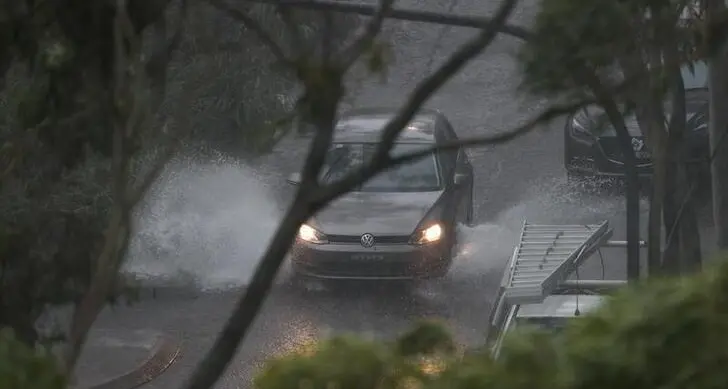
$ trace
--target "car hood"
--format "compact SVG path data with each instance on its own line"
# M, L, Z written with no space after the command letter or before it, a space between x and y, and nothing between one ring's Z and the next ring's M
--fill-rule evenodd
M407 235L412 233L419 223L428 213L432 208L439 204L444 191L435 192L397 193L362 192L352 192L334 201L316 215L311 222L322 232L326 234L347 235L360 235L367 232L375 234L388 235Z
M707 129L707 120L708 114L707 110L708 106L704 100L700 99L687 99L686 104L686 120L687 130L699 131L697 130ZM642 136L642 134L635 114L631 114L624 117L625 123L631 136ZM598 135L601 137L612 137L617 136L613 126L608 121L605 124L603 132ZM670 113L668 108L666 114L669 121Z

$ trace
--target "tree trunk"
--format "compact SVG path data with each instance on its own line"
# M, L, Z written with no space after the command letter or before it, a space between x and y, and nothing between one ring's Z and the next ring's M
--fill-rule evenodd
M666 176L665 198L663 211L665 227L667 235L665 252L663 258L663 264L668 273L678 275L699 268L701 262L700 237L692 199L697 181L689 174L684 145L686 128L686 110L685 91L676 48L666 49L667 69L672 78L672 108L668 130L667 141L667 171L674 173Z
M688 189L685 193L682 213L679 224L680 243L681 273L688 274L699 271L702 266L702 252L699 228L694 198L696 178L689 176L686 168L684 165L682 169L682 177L684 180L682 187Z
M617 141L624 158L626 189L626 210L627 216L626 224L627 252L627 278L630 282L640 279L640 237L639 228L640 224L639 195L640 188L636 157L631 145L631 139L623 116L617 104L610 94L604 87L597 75L585 65L578 73L577 77L589 87L604 110L617 135Z
M640 129L652 154L652 186L650 192L650 205L647 230L647 270L648 276L659 275L662 271L662 237L663 209L665 198L668 171L667 160L668 155L665 128L661 121L665 113L651 102L655 97L644 91L640 98L641 102L636 111L636 115ZM649 90L649 85L643 87Z
M667 183L666 179L667 173L666 147L663 134L659 133L660 129L654 130L653 143L653 157L652 161L653 165L653 176L652 189L650 195L650 205L647 236L648 242L648 275L652 276L661 274L663 261L662 254L662 235L663 211Z
M677 164L675 160L674 147L674 143L668 140L666 166L666 170L674 173L666 176L663 198L662 211L666 237L665 238L665 247L662 256L662 264L661 273L671 275L679 275L680 269L679 241L680 237L679 231L680 205L681 194L678 194L679 187L677 176Z
M711 164L711 174L713 209L713 220L716 231L717 249L722 250L728 249L728 151L728 139L723 139L728 128L728 112L725 108L728 104L728 53L723 46L709 61L709 87L710 93L709 126L711 153L713 157ZM724 0L707 0L705 3L707 7L707 14L708 22L714 16L725 10Z

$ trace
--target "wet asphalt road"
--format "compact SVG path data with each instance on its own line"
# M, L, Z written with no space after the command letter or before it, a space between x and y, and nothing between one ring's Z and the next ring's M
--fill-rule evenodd
M562 166L562 120L504 146L482 148L470 152L476 172L476 217L479 225L467 232L468 242L449 278L410 289L381 285L356 285L334 290L300 290L281 282L267 302L248 340L233 362L217 388L247 387L254 370L265 359L331 333L356 331L383 338L394 336L418 318L439 318L447 324L460 342L473 346L482 342L495 288L500 280L502 269L516 242L522 220L547 223L585 223L609 219L615 228L617 238L622 236L624 217L622 200L605 195L585 195L566 184ZM507 37L500 37L488 50L445 86L428 105L443 110L461 136L472 136L487 131L502 131L521 123L547 106L548 101L537 101L517 92L519 77L514 55L519 42ZM238 295L236 290L218 293L202 293L195 297L169 296L106 312L100 319L98 327L116 329L152 328L176 334L184 340L182 356L165 374L144 387L162 389L178 387L213 341ZM351 103L359 105L386 105L399 103L417 82L432 71L457 45L472 34L471 30L405 22L389 22L386 29L394 44L396 63L392 66L386 85L372 80L352 87ZM401 0L397 5L470 14L488 14L498 4L491 0ZM293 168L303 149L299 142L291 141L283 144L264 164L272 180L280 180ZM605 254L604 277L615 279L624 278L624 250L609 249ZM535 10L534 1L523 2L512 19L513 23L527 25ZM582 277L601 277L602 267L597 259L580 272Z

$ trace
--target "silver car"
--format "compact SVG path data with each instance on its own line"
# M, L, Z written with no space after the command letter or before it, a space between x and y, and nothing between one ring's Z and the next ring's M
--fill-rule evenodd
M293 268L298 275L328 279L412 279L444 276L451 267L460 224L470 224L473 219L473 169L463 149L434 153L428 156L383 172L355 190L335 201L301 226L292 251ZM340 118L336 127L332 146L328 152L321 179L325 183L334 182L370 158L376 149L382 129L395 113L392 108L357 109ZM458 139L452 126L442 113L432 110L421 110L405 128L394 146L392 154L407 153ZM289 180L290 184L298 184L300 175L294 173Z

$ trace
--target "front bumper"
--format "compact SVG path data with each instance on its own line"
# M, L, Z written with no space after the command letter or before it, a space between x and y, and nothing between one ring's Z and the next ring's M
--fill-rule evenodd
M449 256L449 249L444 242L420 246L404 244L379 245L369 248L365 248L358 244L343 244L339 243L319 244L312 244L297 240L293 247L291 258L294 270L298 274L310 277L326 279L352 279L401 280L436 277L444 275L449 270L451 263Z
M577 139L567 135L565 144L566 154L565 166L568 172L583 175L597 176L607 178L614 178L623 177L625 173L625 165L619 157L620 153L617 150L616 140ZM652 176L652 163L647 160L639 160L637 166L638 175L642 178L648 178ZM571 128L567 125L566 131L568 135L571 133Z

